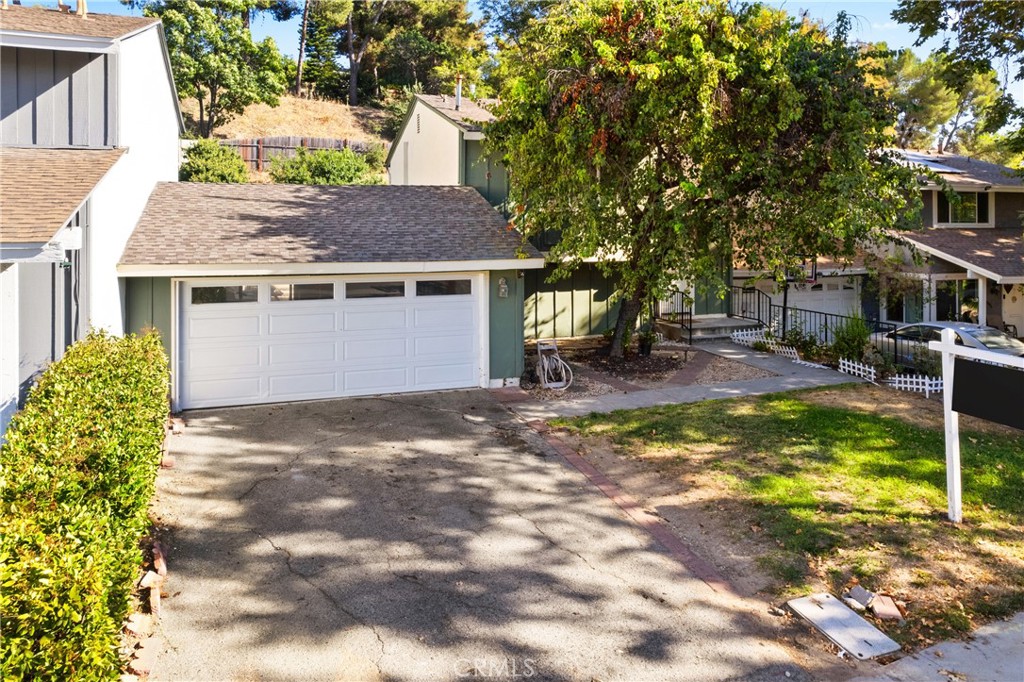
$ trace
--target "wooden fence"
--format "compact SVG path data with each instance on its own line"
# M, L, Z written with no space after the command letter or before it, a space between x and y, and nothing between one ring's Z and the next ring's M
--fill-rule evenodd
M271 158L275 156L295 157L297 148L302 147L312 150L338 150L349 148L358 153L366 153L372 146L364 142L344 139L292 136L276 136L251 139L220 140L221 145L235 148L252 170L261 171L266 169Z

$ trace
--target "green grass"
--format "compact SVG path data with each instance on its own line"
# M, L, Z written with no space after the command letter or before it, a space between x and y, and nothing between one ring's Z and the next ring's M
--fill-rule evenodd
M943 432L887 417L811 403L797 393L669 406L585 417L559 423L585 436L608 436L620 451L656 462L670 476L673 466L711 476L745 504L751 517L777 545L777 551L757 561L763 571L790 587L808 589L822 583L835 590L854 576L870 589L900 592L917 603L921 617L904 638L925 640L951 632L963 632L974 616L989 618L1019 606L1024 598L1024 437L962 432L964 523L958 526L946 522L946 487ZM954 591L963 608L950 603L950 590Z

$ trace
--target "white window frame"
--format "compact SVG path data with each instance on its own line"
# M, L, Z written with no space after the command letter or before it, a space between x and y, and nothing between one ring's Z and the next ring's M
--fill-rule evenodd
M983 223L975 222L939 222L938 217L938 197L941 190L932 190L932 208L933 226L937 228L949 228L953 229L972 228L991 228L995 227L995 192L989 191L985 191L975 188L953 188L958 193L974 193L987 195L988 201L988 221ZM950 214L952 217L952 204L950 207Z

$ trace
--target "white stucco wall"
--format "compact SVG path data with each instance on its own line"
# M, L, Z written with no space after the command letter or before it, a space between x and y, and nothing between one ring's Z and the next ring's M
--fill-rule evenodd
M116 265L156 183L177 180L179 130L173 89L166 71L158 26L121 42L118 63L117 104L118 144L128 150L97 187L92 196L89 242L89 318L91 326L120 334L124 331L123 286L117 278Z
M19 384L18 378L19 372L18 265L0 265L0 443L3 443L3 435L10 420L17 408Z
M458 128L445 118L417 99L408 123L394 143L394 152L389 169L390 185L440 185L445 186L461 184L460 169L460 133Z

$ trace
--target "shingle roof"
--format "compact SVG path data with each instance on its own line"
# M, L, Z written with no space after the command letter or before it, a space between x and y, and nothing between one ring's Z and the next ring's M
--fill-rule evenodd
M341 263L484 260L516 258L520 249L535 259L541 255L507 227L507 223L474 188L462 186L327 186L242 184L160 183L155 189L121 259L121 265Z
M0 30L85 37L115 39L134 32L153 24L159 23L159 19L150 17L136 17L89 13L85 18L75 15L73 6L70 14L47 8L10 5L8 10L0 11Z
M492 122L495 118L486 107L498 103L495 99L473 101L463 96L459 110L455 110L455 98L452 96L419 94L415 96L466 130L477 131L481 130L483 123Z
M960 172L937 173L951 184L960 185L995 186L1024 187L1024 178L1008 167L963 156L925 151L905 150L904 154L912 164L916 159L925 164L939 164Z
M945 255L952 259L968 263L975 268L996 274L1002 279L1007 278L1020 279L1024 278L1024 232L1019 228L995 228L961 229L933 228L918 232L903 234L907 239L931 252L937 252Z
M103 150L20 148L0 147L0 242L13 243L44 243L50 240L67 222L123 153L124 149L107 149Z

